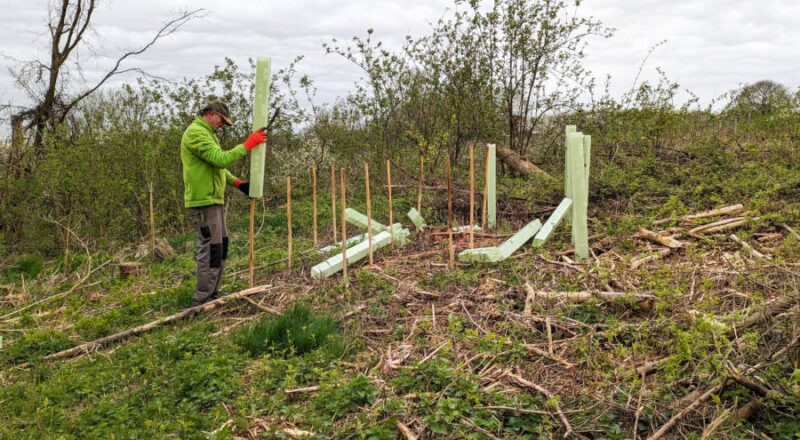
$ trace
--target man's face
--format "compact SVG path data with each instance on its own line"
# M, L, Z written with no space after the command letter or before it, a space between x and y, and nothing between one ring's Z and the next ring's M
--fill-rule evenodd
M225 127L226 125L224 120L221 114L214 112L214 116L212 119L212 124L214 128L218 130Z

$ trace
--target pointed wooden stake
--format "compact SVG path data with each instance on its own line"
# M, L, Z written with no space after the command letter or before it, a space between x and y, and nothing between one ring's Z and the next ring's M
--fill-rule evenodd
M287 206L287 218L288 240L288 270L291 271L292 269L293 245L292 230L292 217L291 194L291 177L286 175Z
M254 230L255 208L255 199L250 197L250 204L249 227L249 286L251 289L254 285Z
M330 168L331 182L331 196L332 210L331 210L333 230L333 243L337 242L337 223L336 216L337 218L336 205L336 183L335 166L333 163Z
M419 159L420 159L419 174L418 200L417 207L417 212L421 214L422 195L423 191L424 175L424 156L420 154Z
M343 167L340 171L341 201L341 229L342 245L343 273L344 285L347 286L348 282L348 269L346 251L347 247L346 228L346 192L345 171Z
M368 257L369 265L372 266L373 264L373 247L372 226L371 203L370 191L369 172L369 167L367 162L364 163L365 183L366 194L367 212L367 226L368 248Z
M391 162L388 158L386 161L387 182L388 196L389 220L389 226L393 225L393 212L392 193L391 170ZM394 243L394 232L392 228L390 228L390 232L392 243Z
M317 168L312 166L312 191L313 213L313 238L314 248L318 247L318 226L317 219L318 221L317 204Z
M475 169L474 164L474 144L470 148L470 210L469 219L470 223L469 230L469 247L470 249L474 248L474 210L475 188L475 184L474 173Z
M446 170L448 194L448 233L449 255L449 268L453 270L455 263L455 256L453 240L453 224L452 201L452 189L450 156L448 154L446 162Z

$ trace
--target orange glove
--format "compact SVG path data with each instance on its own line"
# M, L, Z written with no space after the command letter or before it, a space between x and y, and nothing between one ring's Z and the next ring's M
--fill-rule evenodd
M251 133L248 137L243 143L248 152L258 145L259 145L265 142L267 138L265 131L258 130Z

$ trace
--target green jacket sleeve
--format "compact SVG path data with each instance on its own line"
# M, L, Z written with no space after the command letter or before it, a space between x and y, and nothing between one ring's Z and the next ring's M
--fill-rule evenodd
M226 182L227 185L232 185L239 179L228 170L226 169L224 170Z
M220 147L209 134L200 130L187 132L187 145L190 145L196 155L206 162L217 168L225 168L231 164L247 155L247 149L241 144L227 151L221 149Z

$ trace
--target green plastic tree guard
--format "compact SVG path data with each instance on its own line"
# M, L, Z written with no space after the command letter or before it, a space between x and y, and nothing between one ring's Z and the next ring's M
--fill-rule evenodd
M504 256L504 259L509 257L517 250L533 237L541 229L542 225L541 220L537 219L528 224L501 244L498 248Z
M581 259L585 259L589 257L588 237L588 194L587 171L585 166L587 162L584 157L584 136L580 133L569 133L567 136L567 155L569 159L570 168L569 173L573 204L571 209L572 213L571 217L572 229L572 240L575 250L575 255Z
M346 221L363 229L367 229L368 225L368 218L364 215L357 211L351 208L345 209ZM381 224L372 219L372 231L374 235L380 232L387 231L388 227Z
M561 221L567 214L573 202L568 198L564 198L535 236L533 242L533 247L540 247L547 241L552 233Z
M342 254L340 253L331 257L325 261L315 266L311 270L312 279L321 279L326 278L342 270L343 264ZM352 264L366 257L369 250L369 244L366 240L347 249L346 255L348 264ZM387 246L391 243L392 235L387 229L374 236L372 242L373 250L377 250ZM408 229L402 228L401 224L397 223L392 226L396 243L401 240L406 240L410 233Z
M496 227L496 144L487 144L487 151L488 158L487 165L487 188L488 190L486 195L487 199L487 228L492 229Z
M416 209L412 207L407 215L418 230L422 229L427 225L424 219L421 215Z
M256 65L256 75L254 105L252 130L254 131L267 125L269 116L269 98L271 83L271 58L258 57ZM249 198L259 198L263 197L264 184L264 176L266 153L266 144L260 144L252 149L250 153Z
M491 263L501 261L506 259L533 237L542 226L540 220L536 219L524 227L500 245L496 247L486 247L466 250L459 253L458 258L459 262L470 262Z
M574 125L567 125L565 128L565 159L564 182L565 187L564 196L565 198L569 198L570 200L574 200L574 196L571 190L571 183L570 172L571 168L570 163L570 156L566 153L567 139L570 133L574 133L577 132L577 127Z

